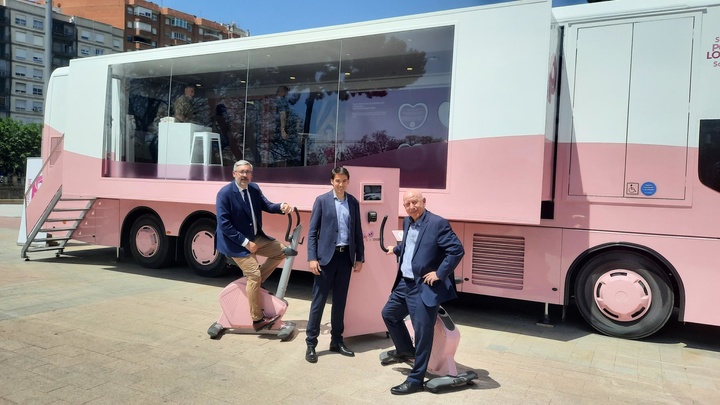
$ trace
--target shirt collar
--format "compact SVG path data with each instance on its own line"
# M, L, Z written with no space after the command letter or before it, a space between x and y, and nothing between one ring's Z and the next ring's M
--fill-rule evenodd
M248 187L244 189L236 182L234 182L238 190L241 192L244 190L249 190L249 187Z
M413 226L421 226L424 222L426 217L427 211L426 209L421 216L415 221L411 216L410 219L410 225Z

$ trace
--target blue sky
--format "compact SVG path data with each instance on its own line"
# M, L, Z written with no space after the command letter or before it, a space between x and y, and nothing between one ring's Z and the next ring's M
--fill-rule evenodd
M326 0L151 0L162 7L168 7L214 21L225 23L235 22L239 28L249 30L252 36L363 21L449 9L473 6L498 2L494 0L372 0L352 1L342 0L336 1ZM553 6L584 3L586 0L553 0Z

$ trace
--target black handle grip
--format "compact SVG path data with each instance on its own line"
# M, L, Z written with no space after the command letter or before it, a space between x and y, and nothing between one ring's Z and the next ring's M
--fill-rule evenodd
M381 223L380 232L380 241L379 239L380 246L383 251L387 253L389 251L388 250L384 243L384 229L386 221L388 217L389 216L385 215Z
M288 219L288 223L285 236L285 241L290 242L291 242L291 231L293 227L292 226L293 224L292 213L288 213L287 215ZM297 210L295 207L295 211L297 212ZM298 222L299 224L299 219Z

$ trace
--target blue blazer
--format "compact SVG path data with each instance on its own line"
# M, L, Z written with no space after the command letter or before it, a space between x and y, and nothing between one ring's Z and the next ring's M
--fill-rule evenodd
M309 226L307 243L308 249L308 261L317 260L321 266L327 265L334 255L338 230L338 223L333 190L323 194L317 197L313 205ZM356 261L364 262L364 244L358 199L346 192L346 196L350 213L349 234L349 253L354 265Z
M464 255L464 247L447 220L426 210L424 214L418 220L418 236L411 264L415 281L419 288L419 292L424 304L429 307L436 306L457 296L453 287L454 279L454 270ZM403 241L392 250L399 258L398 276L395 287L402 276L400 269L403 260L405 248L405 238L412 220L408 215L403 222ZM422 276L434 270L440 280L432 285L428 285L422 282Z
M246 238L252 242L255 238L251 214L242 202L242 196L234 180L219 190L216 200L216 209L217 225L215 239L216 249L227 257L240 257L249 256L249 251L241 245ZM270 203L262 193L258 185L251 182L248 186L248 191L257 223L257 234L273 239L262 232L262 211L271 213L282 214L280 204Z

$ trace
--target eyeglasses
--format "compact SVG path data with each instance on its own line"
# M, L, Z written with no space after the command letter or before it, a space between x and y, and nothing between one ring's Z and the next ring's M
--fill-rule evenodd
M252 170L248 170L238 171L237 170L233 172L236 173L243 175L253 174Z

